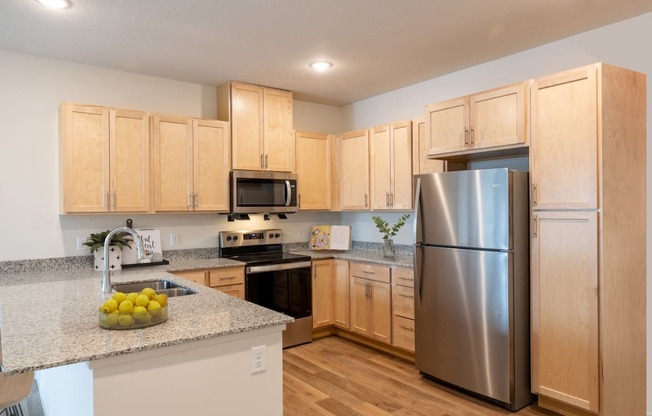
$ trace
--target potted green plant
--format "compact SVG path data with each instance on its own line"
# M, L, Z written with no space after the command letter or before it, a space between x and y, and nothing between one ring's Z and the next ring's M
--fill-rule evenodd
M373 216L372 219L378 229L383 235L384 244L383 247L383 257L395 257L396 253L396 249L393 243L393 239L392 239L405 224L411 214L405 214L393 225L388 224L390 223L377 216Z
M109 266L111 270L121 269L122 253L122 249L125 247L131 249L130 243L133 241L128 233L120 233L113 236L109 245ZM97 233L92 233L87 238L83 245L90 247L90 251L94 254L94 266L96 271L103 271L104 251L104 244L106 237L110 232L112 230L107 230Z

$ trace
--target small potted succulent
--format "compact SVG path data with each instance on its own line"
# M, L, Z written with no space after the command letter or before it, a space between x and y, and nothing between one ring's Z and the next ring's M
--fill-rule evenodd
M389 223L378 216L373 216L372 219L378 229L383 235L384 244L383 247L383 256L392 258L396 256L396 247L394 246L392 237L396 235L400 229L404 226L407 220L410 216L410 214L403 214L395 224L390 226Z
M121 269L122 253L122 249L125 247L131 249L130 243L133 241L128 233L121 233L113 236L109 245L109 266L110 270L116 270ZM90 247L90 251L94 254L94 267L96 271L103 271L104 253L104 244L106 237L110 232L112 230L108 230L97 233L91 233L83 245Z

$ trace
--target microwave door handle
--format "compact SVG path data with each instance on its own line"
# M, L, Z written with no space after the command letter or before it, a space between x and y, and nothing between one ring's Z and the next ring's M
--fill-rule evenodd
M289 180L285 180L286 188L286 197L285 206L289 206L291 201L292 192L290 182Z

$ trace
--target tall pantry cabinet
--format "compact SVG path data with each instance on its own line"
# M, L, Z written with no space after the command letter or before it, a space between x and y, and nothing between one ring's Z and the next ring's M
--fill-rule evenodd
M531 89L531 173L532 225L531 229L532 361L532 388L539 396L540 405L564 414L643 415L646 410L646 300L646 80L645 75L604 64L597 64L534 80Z

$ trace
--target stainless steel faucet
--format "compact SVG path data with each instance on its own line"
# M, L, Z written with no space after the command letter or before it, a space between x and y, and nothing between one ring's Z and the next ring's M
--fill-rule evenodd
M144 258L144 252L142 242L137 233L131 228L122 226L124 227L118 227L109 232L105 239L104 244L103 272L102 293L105 295L110 293L112 289L109 266L109 245L114 235L120 233L128 233L132 235L137 246L138 258L140 260Z

